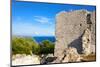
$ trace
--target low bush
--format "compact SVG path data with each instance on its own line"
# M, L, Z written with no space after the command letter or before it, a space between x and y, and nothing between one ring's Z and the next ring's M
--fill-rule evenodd
M53 43L48 40L45 40L41 43L40 48L41 46L40 52L41 54L45 54L54 53L54 43Z
M34 48L34 52L38 52L35 50L39 50L37 49L38 45L33 39L34 38L22 37L13 37L12 40L12 53L15 54L32 54Z
M13 37L12 40L12 53L15 54L37 54L35 55L45 54L54 53L54 43L53 43L48 40L44 40L39 46L36 41L35 43L35 40L33 38L29 37Z

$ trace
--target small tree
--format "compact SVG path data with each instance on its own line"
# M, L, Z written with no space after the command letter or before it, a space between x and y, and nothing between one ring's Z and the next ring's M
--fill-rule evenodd
M12 53L15 54L27 54L36 53L39 48L38 49L38 44L32 39L34 38L22 37L13 37L12 40ZM33 51L33 49L34 49L34 50Z
M40 51L41 49L41 54L45 54L54 53L54 44L48 40L44 40L42 43L41 47Z

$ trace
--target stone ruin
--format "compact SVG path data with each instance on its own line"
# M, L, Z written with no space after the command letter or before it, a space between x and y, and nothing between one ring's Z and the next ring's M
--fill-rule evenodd
M54 61L54 63L60 63L60 62L75 62L75 61L79 61L81 59L79 54L85 54L85 55L89 55L89 54L94 53L95 54L95 33L97 33L95 32L95 24L96 24L96 20L95 20L95 11L92 12L90 12L86 10L76 10L77 11L65 12L65 11L63 11L59 13L56 15L56 43L55 44L54 56L58 58ZM74 56L74 57L71 57L71 56ZM75 56L76 58L74 58ZM73 60L72 58L74 58ZM74 60L74 59L76 59L76 60ZM69 58L70 57L70 58ZM69 58L69 59L68 58ZM72 60L72 61L71 61Z

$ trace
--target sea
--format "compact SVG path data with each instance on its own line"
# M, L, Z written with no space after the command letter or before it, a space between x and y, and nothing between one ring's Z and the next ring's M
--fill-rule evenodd
M34 38L36 42L40 43L45 40L48 40L52 42L55 42L56 38L55 40L55 36L35 36L32 38Z

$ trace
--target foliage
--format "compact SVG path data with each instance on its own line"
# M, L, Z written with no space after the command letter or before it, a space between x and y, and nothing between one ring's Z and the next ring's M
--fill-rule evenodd
M29 37L13 37L12 40L12 53L15 54L32 54L32 53L37 55L42 54L47 54L55 52L54 51L54 43L53 43L48 40L44 40L39 46L36 41L35 43L35 40L33 38Z
M37 48L38 47L38 44L32 38L28 38L28 37L14 37L12 38L12 52L13 54L31 54L32 53L32 49ZM36 52L35 50L34 52ZM36 50L36 49L35 49Z
M45 54L54 53L54 43L53 43L48 40L44 40L41 45L41 50L40 48L41 54Z

